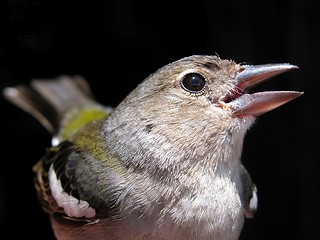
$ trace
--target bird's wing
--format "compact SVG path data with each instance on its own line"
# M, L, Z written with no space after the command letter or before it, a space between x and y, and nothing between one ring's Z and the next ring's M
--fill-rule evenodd
M242 165L241 173L240 176L242 183L243 186L242 197L243 202L245 211L244 213L246 218L253 218L256 212L258 206L257 189L250 176L244 166Z
M39 162L35 165L33 169L36 174L35 181L35 185L40 202L44 210L50 215L62 217L69 220L89 222L101 217L108 217L113 210L112 208L113 204L109 197L103 197L95 186L96 182L96 178L91 178L87 171L92 167L86 166L85 154L76 150L75 144L70 141L65 141L57 146L50 148ZM105 185L107 185L107 176L105 180ZM107 195L108 191L102 194Z

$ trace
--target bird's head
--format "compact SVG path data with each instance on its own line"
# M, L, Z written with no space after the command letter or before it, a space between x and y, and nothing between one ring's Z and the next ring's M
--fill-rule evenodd
M242 65L230 60L223 60L216 56L194 55L177 61L165 66L151 75L134 90L125 101L138 104L135 111L145 115L144 117L154 119L155 122L167 122L168 127L176 122L180 124L185 121L193 125L211 125L216 126L224 122L228 124L232 121L236 121L243 118L247 121L278 107L298 97L303 94L302 92L290 91L272 91L249 94L248 90L257 84L281 73L298 68L297 66L286 63L255 65Z
M240 154L245 133L254 121L255 117L267 112L300 96L302 92L290 91L273 91L248 94L248 90L255 85L278 74L297 68L296 66L289 64L241 65L229 60L223 60L216 56L195 55L178 60L163 67L151 75L144 81L120 104L119 108L126 116L120 117L136 129L145 129L145 138L151 140L146 135L164 136L164 140L185 152L202 154L225 144L234 146Z

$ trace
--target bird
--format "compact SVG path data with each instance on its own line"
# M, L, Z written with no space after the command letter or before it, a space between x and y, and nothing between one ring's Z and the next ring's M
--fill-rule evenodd
M245 137L248 130L259 116L266 113L303 95L303 91L267 91L250 93L252 88L270 78L299 67L288 63L277 63L256 65L240 63L214 55L189 55L159 68L144 79L116 106L107 105L98 101L92 92L87 79L80 75L60 75L54 78L31 79L29 84L19 84L12 86L6 86L3 90L3 96L10 102L30 114L39 121L52 137L52 141L42 158L31 168L34 172L34 184L41 207L48 215L55 238L59 240L85 239L122 240L177 240L188 239L235 240L239 238L246 220L254 217L258 206L257 187L242 162L241 156Z

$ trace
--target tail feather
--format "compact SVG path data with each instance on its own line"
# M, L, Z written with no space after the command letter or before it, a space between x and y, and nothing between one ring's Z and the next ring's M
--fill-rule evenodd
M59 116L55 108L50 104L37 92L35 90L24 85L20 85L15 87L6 87L3 92L4 97L10 102L19 107L33 116L54 136L58 131L59 125Z
M93 100L93 96L89 87L85 79L79 76L70 77L68 76L61 76L53 80L35 79L31 81L31 87L38 92L57 110L59 114L63 114L66 111L72 107L85 105Z
M24 85L20 85L12 87L6 87L3 92L4 97L9 101L32 115L53 135L57 134L59 130L61 119L63 118L63 114L71 108L84 106L88 104L91 104L95 101L88 84L86 80L80 76L75 76L71 77L67 76L61 76L55 79L36 79L32 80L29 86Z

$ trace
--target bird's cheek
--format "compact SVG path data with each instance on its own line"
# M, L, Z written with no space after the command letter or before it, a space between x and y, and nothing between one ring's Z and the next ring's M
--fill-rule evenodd
M210 123L211 122L216 125L217 123L221 123L219 125L223 126L228 125L234 120L234 117L231 110L229 109L223 108L214 104L213 103L209 109L208 107L207 113L210 119Z

